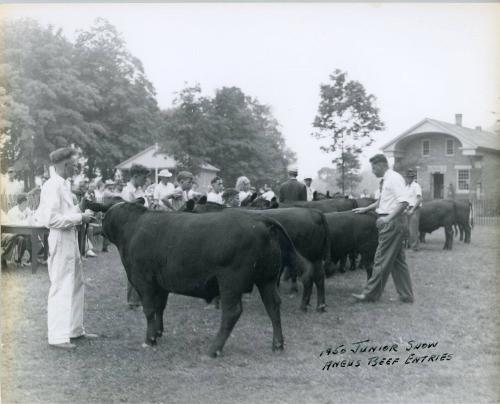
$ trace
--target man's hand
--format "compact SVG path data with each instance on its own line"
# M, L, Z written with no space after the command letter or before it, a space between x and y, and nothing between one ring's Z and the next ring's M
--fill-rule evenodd
M389 222L388 216L381 216L376 220L376 224L377 228L379 228Z
M87 212L83 213L82 214L82 223L91 223L89 222L95 221L95 217L94 217L93 213Z
M362 208L358 208L352 209L352 212L357 213L365 213L370 209L368 209L365 207L360 207Z

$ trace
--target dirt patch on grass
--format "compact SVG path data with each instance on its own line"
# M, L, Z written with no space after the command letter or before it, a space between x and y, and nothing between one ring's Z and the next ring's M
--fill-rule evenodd
M498 331L500 327L498 312L498 234L492 226L474 228L472 244L455 243L454 251L442 251L444 237L440 231L431 235L420 252L407 254L416 297L414 305L399 303L391 279L381 301L373 304L357 304L350 298L350 293L360 291L366 277L362 271L349 272L326 280L328 312L321 314L314 312L303 313L298 310L299 299L282 291L282 321L287 349L277 355L271 352L272 327L256 291L243 299L244 311L224 349L224 357L209 361L203 356L219 325L220 312L200 300L174 295L170 296L165 316L166 332L155 349L140 348L145 334L145 319L141 311L129 311L125 303L126 279L116 249L85 262L86 299L86 329L103 335L99 340L79 342L75 352L61 352L48 347L46 337L46 302L49 284L46 269L42 268L34 276L29 268L6 268L2 274L2 403L9 403L217 403L436 403L499 402L498 377ZM319 355L326 348L368 339L372 345L398 344L400 363L393 365L367 366L368 357L386 356L390 353ZM408 353L405 349L409 340L439 343L434 349L414 351L419 356L445 353L452 354L452 359L404 365ZM338 367L323 370L326 360L360 360L360 366Z

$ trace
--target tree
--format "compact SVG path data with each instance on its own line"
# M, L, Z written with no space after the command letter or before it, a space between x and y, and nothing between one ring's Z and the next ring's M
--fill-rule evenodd
M321 150L330 153L340 153L333 161L340 169L342 193L345 193L346 177L346 160L350 154L358 155L362 152L362 148L373 143L372 133L384 129L384 124L379 117L379 109L375 106L376 96L367 93L363 85L356 81L348 81L346 72L337 69L329 77L330 83L320 85L320 93L321 99L316 117L314 118L313 125L318 130L311 135L319 139L328 139L331 143L326 146L321 146Z
M338 173L336 169L328 167L322 167L318 172L318 178L326 184L327 190L331 193L333 193L336 188L337 184L337 181Z
M172 109L163 112L162 136L161 140L162 150L173 155L179 163L180 168L185 168L197 173L202 162L208 162L221 169L220 175L225 179L226 184L233 184L238 176L245 175L253 182L259 184L273 184L284 179L288 162L294 159L293 153L287 149L278 124L268 107L246 95L237 87L226 87L217 90L214 98L202 97L200 85L188 87L179 92Z
M81 80L73 63L73 45L65 39L60 31L56 31L51 27L44 28L32 20L21 20L5 25L0 42L4 44L3 55L4 62L0 69L0 91L2 122L0 128L3 141L2 154L3 161L25 171L25 185L29 188L34 187L34 175L47 165L49 152L56 148L73 144L82 145L95 140L91 129L83 114L93 108L92 102L95 98L95 92Z
M336 181L338 186L341 188L343 193L348 190L350 194L354 191L361 180L361 177L359 173L360 165L359 160L357 155L353 153L351 149L347 148L342 154L337 163L337 167L340 175L338 176Z
M146 147L157 142L160 119L154 87L146 77L142 63L127 50L125 42L114 26L104 19L98 18L91 29L80 33L75 43L75 60L83 81L97 93L92 110L84 114L94 135L99 139L99 144L89 142L81 146L88 159L88 172L92 176L97 167L103 175L108 175L115 165Z

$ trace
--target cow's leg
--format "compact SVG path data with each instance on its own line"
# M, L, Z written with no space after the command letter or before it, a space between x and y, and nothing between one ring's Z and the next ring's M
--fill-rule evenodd
M302 300L300 305L300 309L305 312L307 311L307 307L310 303L310 299L312 294L313 282L314 275L311 273L305 273L301 278L303 285L303 289Z
M460 224L458 227L459 227L460 236L459 239L460 241L464 241L464 226Z
M425 232L420 232L420 241L421 243L425 243Z
M265 282L257 285L266 310L271 320L273 329L273 333L272 350L275 351L284 349L284 340L281 325L280 310L281 300L274 282Z
M452 226L445 226L445 244L443 249L448 250L452 250L453 236L453 231Z
M156 340L157 336L156 331L156 306L155 304L156 296L147 295L143 295L142 301L143 307L143 311L146 317L147 323L147 329L145 343L143 346L152 346L156 345Z
M316 285L317 297L317 306L316 310L319 312L326 312L325 291L325 274L322 263L323 262L319 261L314 263L313 276L314 284Z
M356 262L357 252L350 252L349 254L350 266L349 270L354 271L356 268Z
M157 337L162 337L164 329L163 318L163 314L167 303L168 297L168 292L162 290L158 293L157 298L155 316L155 333Z
M339 267L339 271L342 273L345 273L345 267L347 256L348 255L343 255L340 259Z
M466 224L464 227L464 231L465 235L464 242L466 243L470 243L471 241L471 228L470 224Z
M242 293L230 292L221 292L221 300L222 318L219 330L214 340L209 349L208 354L211 357L217 357L221 355L225 343L240 316L242 312L242 306L241 299Z

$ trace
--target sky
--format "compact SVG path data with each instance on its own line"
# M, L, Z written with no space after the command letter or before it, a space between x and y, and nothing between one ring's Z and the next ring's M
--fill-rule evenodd
M200 84L204 95L213 96L216 89L225 86L238 86L248 95L271 107L288 146L297 153L299 177L315 176L321 167L330 167L333 156L320 151L321 143L310 134L314 131L312 124L320 101L319 88L336 68L346 71L349 79L361 82L369 93L375 95L386 130L375 134L376 142L364 150L361 159L365 170L368 166L367 159L386 143L426 117L454 123L455 113L463 113L463 126L491 128L500 117L500 4L400 3L310 3L164 4L38 4L1 6L0 14L9 19L30 18L62 28L68 39L74 39L77 30L87 30L98 16L106 18L121 32L131 53L143 62L147 77L155 87L160 108L170 107L177 91L187 85Z

